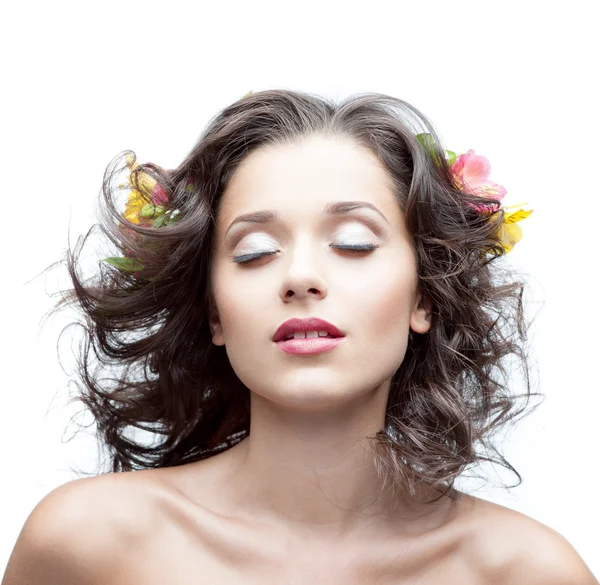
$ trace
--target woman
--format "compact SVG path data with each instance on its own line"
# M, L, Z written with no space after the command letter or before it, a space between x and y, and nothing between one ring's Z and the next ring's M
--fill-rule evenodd
M490 434L524 411L508 387L508 363L520 365L530 397L522 282L512 279L500 259L520 238L508 210L500 207L503 188L486 180L476 186L472 168L488 163L472 151L460 157L443 150L429 121L407 102L377 94L355 96L338 105L315 96L288 91L267 91L245 96L215 117L180 167L169 172L126 155L131 191L124 215L113 200L117 166L106 173L103 229L121 253L105 259L96 280L84 280L78 269L82 240L66 260L75 288L66 300L76 302L85 315L87 336L81 359L82 400L94 415L116 473L71 481L48 494L30 515L11 558L4 584L244 583L592 584L597 582L573 548L556 532L524 515L458 491L453 482L469 466L483 460L498 462L518 474L502 456L490 457ZM136 427L166 437L151 445L126 432Z

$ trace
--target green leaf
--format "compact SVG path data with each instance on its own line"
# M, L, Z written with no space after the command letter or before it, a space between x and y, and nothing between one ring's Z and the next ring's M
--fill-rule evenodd
M452 151L446 150L445 152L447 153L448 157L447 161L449 165L452 165L455 161L457 157L456 153Z
M421 133L416 135L416 137L422 145L427 151L431 153L432 146L434 146L434 143L432 135L428 133Z
M421 133L416 135L416 137L422 145L424 149L435 162L439 165L439 156L437 152L437 145L430 133Z
M153 221L152 226L154 228L158 228L164 225L166 218L164 214L161 214Z
M142 270L144 267L142 263L138 259L123 257L109 257L102 260L114 266L119 269L130 272L136 272Z

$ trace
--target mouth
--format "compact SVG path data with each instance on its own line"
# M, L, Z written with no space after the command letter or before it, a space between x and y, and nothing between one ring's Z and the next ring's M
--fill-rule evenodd
M345 334L334 325L322 319L315 317L297 318L290 319L281 324L274 334L273 339L275 343L288 340L334 338L343 338Z
M322 319L315 317L308 318L293 318L282 323L273 336L273 340L279 349L289 354L302 355L311 355L331 351L342 343L346 334L332 324Z
M275 342L278 348L288 354L303 355L312 355L331 351L340 345L346 337L335 337L328 335L323 336L297 337L296 336Z
M291 339L305 339L328 338L336 338L340 336L333 335L326 331L322 330L323 331L304 331L288 333L284 339L279 341L285 341Z

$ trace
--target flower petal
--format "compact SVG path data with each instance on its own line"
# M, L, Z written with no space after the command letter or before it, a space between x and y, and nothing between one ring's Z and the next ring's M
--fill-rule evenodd
M533 213L532 209L528 210L524 209L518 209L518 210L507 212L505 210L504 222L507 224L513 224L517 222L527 218Z
M451 165L450 170L452 174L456 180L459 187L464 186L463 175L463 171L465 164L466 158L466 154L460 154Z
M132 223L139 224L140 220L139 214L137 209L126 209L123 215L125 219Z
M470 186L475 187L480 184L486 182L489 176L491 170L491 166L487 158L481 155L476 155L474 150L470 149L466 155L460 155L465 157L463 172L463 178Z
M521 228L517 225L513 223L511 224L503 223L498 231L497 236L506 251L506 252L510 252L516 243L520 241L522 237L522 232Z
M473 208L473 209L479 213L492 213L497 212L500 206L499 204L490 203L488 204L486 203L478 205L469 203L467 204Z
M486 197L493 198L497 200L501 200L506 194L506 190L503 186L489 180L479 186L476 190L476 194Z
M156 184L156 180L146 172L138 170L140 166L135 159L130 153L125 154L126 164L130 171L128 182L130 188L136 190L149 193L151 192ZM133 177L134 173L136 175L135 182Z
M168 202L168 197L166 192L160 184L156 184L152 191L151 197L152 201L155 205L166 205Z
M130 222L138 224L140 220L140 212L143 206L148 203L147 199L138 191L132 190L129 195L125 210L123 216Z

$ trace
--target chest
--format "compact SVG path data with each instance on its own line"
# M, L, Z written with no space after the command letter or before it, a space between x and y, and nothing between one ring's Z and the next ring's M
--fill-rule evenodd
M205 522L200 530L175 522L154 532L151 537L128 558L125 569L113 585L155 585L167 583L171 585L369 585L445 585L450 582L465 585L483 585L488 582L482 580L451 541L403 542L365 543L342 547L335 543L315 542L275 537L233 526L225 527Z

